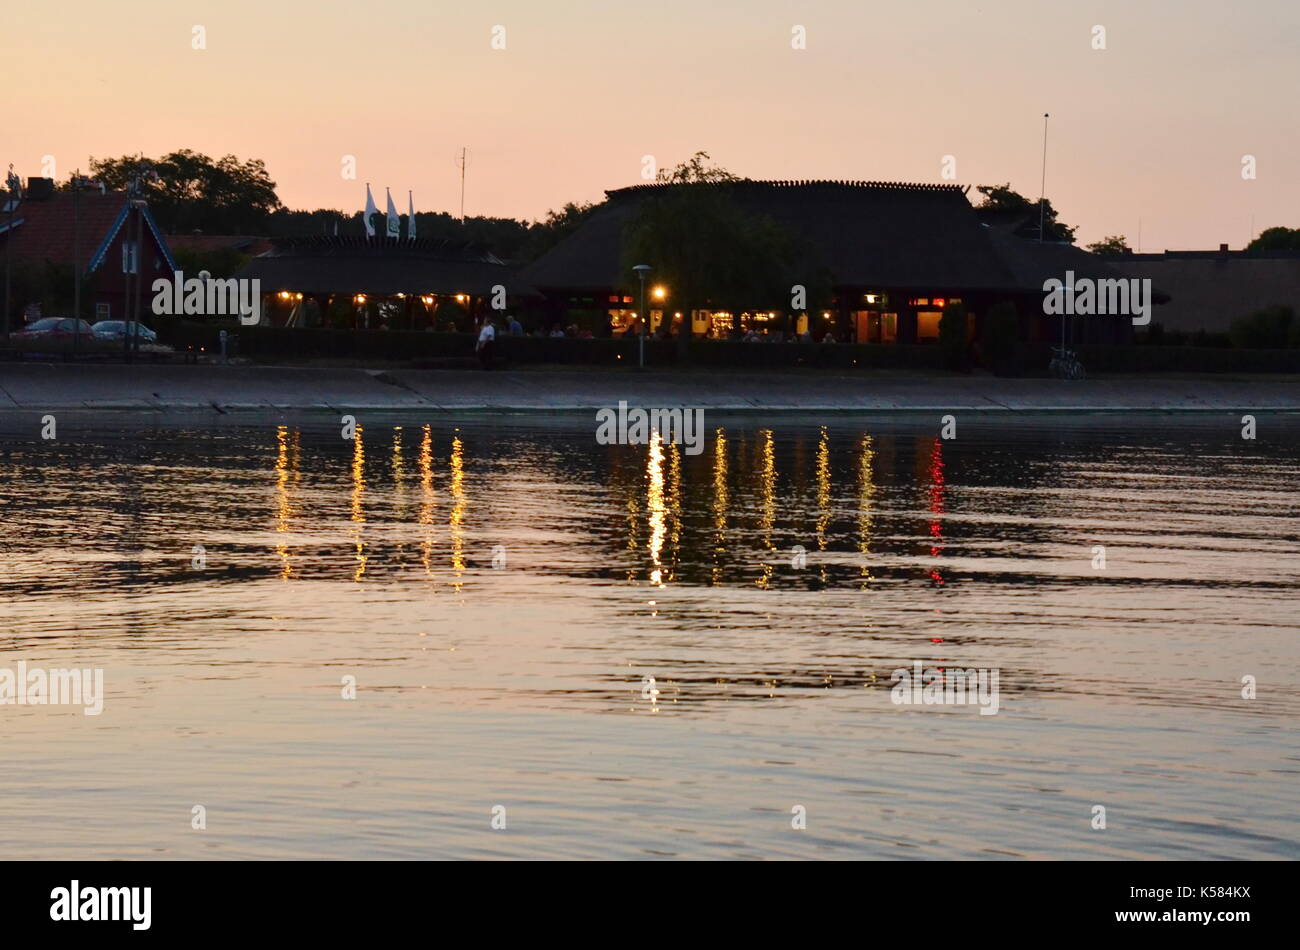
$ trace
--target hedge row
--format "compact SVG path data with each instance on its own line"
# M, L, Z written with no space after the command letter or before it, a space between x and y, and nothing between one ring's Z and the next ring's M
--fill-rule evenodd
M238 355L255 359L320 358L427 359L475 357L475 334L398 331L362 331L324 328L230 327L227 332L238 338ZM730 341L691 341L683 349L676 340L645 340L646 362L657 365L677 363L761 368L798 366L939 369L942 360L937 347L841 344L777 344ZM615 364L637 361L639 344L636 339L546 338L499 335L497 357L510 363ZM177 349L203 349L212 353L220 349L219 328L207 325L177 322L158 326L159 339Z
M1144 346L1086 345L1075 348L1088 372L1193 372L1300 373L1300 350L1222 348L1182 346Z
M761 369L787 367L943 371L944 351L937 345L895 345L791 343L787 344L700 340L682 344L677 341L646 340L646 363L653 365L683 364ZM396 331L363 331L323 328L231 327L228 332L238 338L238 355L259 360L314 358L407 360L472 359L475 354L475 334ZM1228 349L1184 346L1084 345L1075 348L1088 372L1300 372L1300 350ZM628 365L637 361L638 341L613 339L562 339L502 336L498 341L498 358L508 363ZM218 328L191 322L159 323L159 340L179 350L219 350ZM1018 365L1006 369L1013 374L1045 375L1050 352L1045 344L1025 344Z

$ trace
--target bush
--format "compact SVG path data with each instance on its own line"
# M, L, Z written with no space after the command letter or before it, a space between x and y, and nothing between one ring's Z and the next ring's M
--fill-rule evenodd
M9 325L14 331L23 327L23 312L29 304L39 304L43 315L72 315L74 296L73 269L71 265L48 261L38 264L27 262L13 262L10 283L10 302ZM83 275L82 290L82 302L84 306L89 294L89 283Z
M13 338L9 340L8 348L17 353L73 355L84 356L117 356L122 354L125 345L120 341L110 341L88 334L83 334L75 339L71 337L55 337Z
M1189 345L1196 347L1229 348L1233 345L1228 333L1207 331L1201 328L1189 337Z
M683 362L697 366L727 366L760 370L779 367L794 367L857 370L885 369L936 372L942 368L942 352L938 346L923 344L821 344L789 343L779 344L747 343L739 341L693 340L687 346ZM654 353L654 362L671 362L675 355L670 350ZM652 358L647 346L647 360Z
M1161 322L1152 322L1147 328L1145 333L1136 336L1135 342L1142 345L1167 345L1173 343L1172 334L1167 333Z
M1165 329L1160 323L1153 323L1147 329L1146 333L1136 337L1135 344L1149 346L1172 347L1188 346L1193 347L1230 348L1233 344L1228 333L1209 331L1202 329L1191 332Z
M209 250L200 250L180 247L172 252L178 269L188 277L197 277L199 273L206 270L213 279L226 279L232 277L251 260L251 256L243 253L234 248L228 247Z
M1139 373L1146 374L1168 372L1185 373L1300 373L1300 349L1245 349L1195 345L1138 347L1119 345L1085 345L1074 347L1089 373Z
M998 376L1021 376L1025 370L1025 347L1021 334L1019 315L1014 303L1002 302L990 308L985 320L981 339L984 363Z
M967 352L967 311L963 303L949 303L944 309L939 324L939 344L943 354L943 361L945 368L955 371L966 371L969 367Z
M1233 320L1229 333L1235 347L1245 349L1279 349L1295 344L1295 314L1290 306L1275 305Z

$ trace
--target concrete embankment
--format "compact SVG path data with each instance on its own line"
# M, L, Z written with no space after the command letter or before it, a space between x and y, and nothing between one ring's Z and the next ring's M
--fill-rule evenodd
M0 411L111 410L222 414L272 410L388 410L544 412L587 411L625 401L632 407L693 407L731 412L842 411L875 413L952 410L989 412L1187 412L1225 410L1300 411L1300 377L1248 376L1105 378L1076 381L995 378L987 376L918 376L579 370L480 371L200 365L0 363Z

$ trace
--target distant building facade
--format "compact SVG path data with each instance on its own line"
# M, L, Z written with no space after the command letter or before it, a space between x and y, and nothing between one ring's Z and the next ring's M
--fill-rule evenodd
M1234 319L1268 307L1279 305L1288 306L1300 314L1300 251L1253 252L1228 250L1226 244L1216 251L1166 251L1162 253L1136 253L1107 259L1107 263L1128 277L1147 278L1170 295L1170 300L1159 308L1154 319L1168 331L1226 333Z

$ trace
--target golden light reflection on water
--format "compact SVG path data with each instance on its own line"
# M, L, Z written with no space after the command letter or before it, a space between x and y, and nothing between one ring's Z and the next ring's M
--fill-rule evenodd
M722 580L722 564L726 551L727 529L727 513L729 502L728 461L728 448L724 430L720 428L716 430L714 449L713 494L711 505L713 520L712 583L717 586Z
M870 566L870 547L876 489L874 467L875 455L872 436L864 435L860 441L858 464L858 511L857 518L858 550L862 557L862 563L860 567L861 587L865 590L872 578Z
M640 545L640 500L642 492L641 481L644 473L638 469L630 474L625 469L621 456L617 454L612 458L611 481L624 496L624 521L627 539L625 548L630 557L626 577L627 583L635 583L638 573L637 563L639 559L634 556Z
M651 433L647 462L647 507L649 515L649 542L648 547L651 563L650 581L652 585L663 586L663 574L661 560L661 555L665 534L664 469L664 455L662 441L659 433L656 431Z
M363 506L365 487L365 458L362 427L358 425L355 430L352 469L351 519L354 525L354 538L356 565L354 580L360 581L365 574L367 558L362 537L362 526L366 521Z
M452 545L451 564L454 574L453 587L459 594L462 584L461 578L465 569L464 549L465 539L464 519L468 501L464 486L465 477L464 462L464 444L458 435L453 437L450 464L451 471L450 492L453 504L449 520L449 531Z
M675 567L678 563L682 528L682 484L681 449L677 443L669 443L669 471L667 493L668 524L669 528L668 547L669 551L668 564L668 581L675 578Z
M394 487L394 508L396 517L403 521L406 513L406 497L405 484L406 480L405 463L403 448L403 430L401 426L394 426L391 463Z
M287 426L278 426L277 431L276 492L276 532L282 536L290 531L290 522L294 512L290 486L291 480L296 487L300 477L300 450L299 435L296 430L292 435L292 441ZM276 544L276 551L281 563L280 577L287 582L294 574L288 546L282 537Z
M759 588L765 589L769 588L774 568L775 548L773 542L773 531L775 522L776 500L776 475L775 452L772 430L764 429L759 432L759 473L760 513L759 524L760 538L764 551L761 573L756 583Z
M433 461L431 428L426 423L423 427L418 460L420 479L421 500L419 514L419 522L422 527L421 534L421 560L427 574L432 577L432 556L433 546L435 497L433 483Z
M625 576L633 584L643 575L651 587L666 587L705 568L714 586L736 580L735 571L766 591L784 579L777 530L782 507L778 452L790 452L791 491L797 491L801 476L812 481L815 511L802 502L788 516L796 533L800 522L814 530L818 552L835 550L837 537L857 553L856 583L863 589L880 578L873 551L873 535L879 531L878 486L882 477L889 481L894 439L861 434L844 458L837 457L827 426L818 429L814 464L804 467L802 441L780 443L770 428L731 438L723 428L715 428L712 459L693 463L680 446L651 431L643 463L638 452L612 456L607 483L624 503L626 551L635 552ZM439 523L432 426L423 424L415 457L408 456L404 427L394 426L389 447L392 481L376 482L381 474L366 453L365 429L357 427L350 458L349 539L355 581L373 576L377 556L396 565L410 535L398 531L375 535L376 525L418 523L419 560L429 581L437 577ZM275 431L275 555L282 580L301 578L306 561L289 537L303 513L297 491L303 477L299 430L280 425ZM455 590L461 592L471 539L466 444L458 428L452 438L448 460L448 557ZM928 437L907 447L914 453L914 478L928 482L930 556L943 556L945 499L943 445ZM844 490L852 490L853 520L837 519L836 511L847 514L848 497L836 497L835 472L846 472ZM700 498L708 515L698 522L682 512L689 498ZM836 571L834 558L818 558L820 584L829 584ZM931 580L944 583L938 569L925 568ZM700 478L708 479L697 494L689 486Z
M822 425L820 429L816 467L817 504L818 512L816 524L816 538L819 551L827 551L827 530L831 517L831 472L829 435L826 427ZM827 568L824 558L819 563L819 575L821 583L825 584L827 580Z

